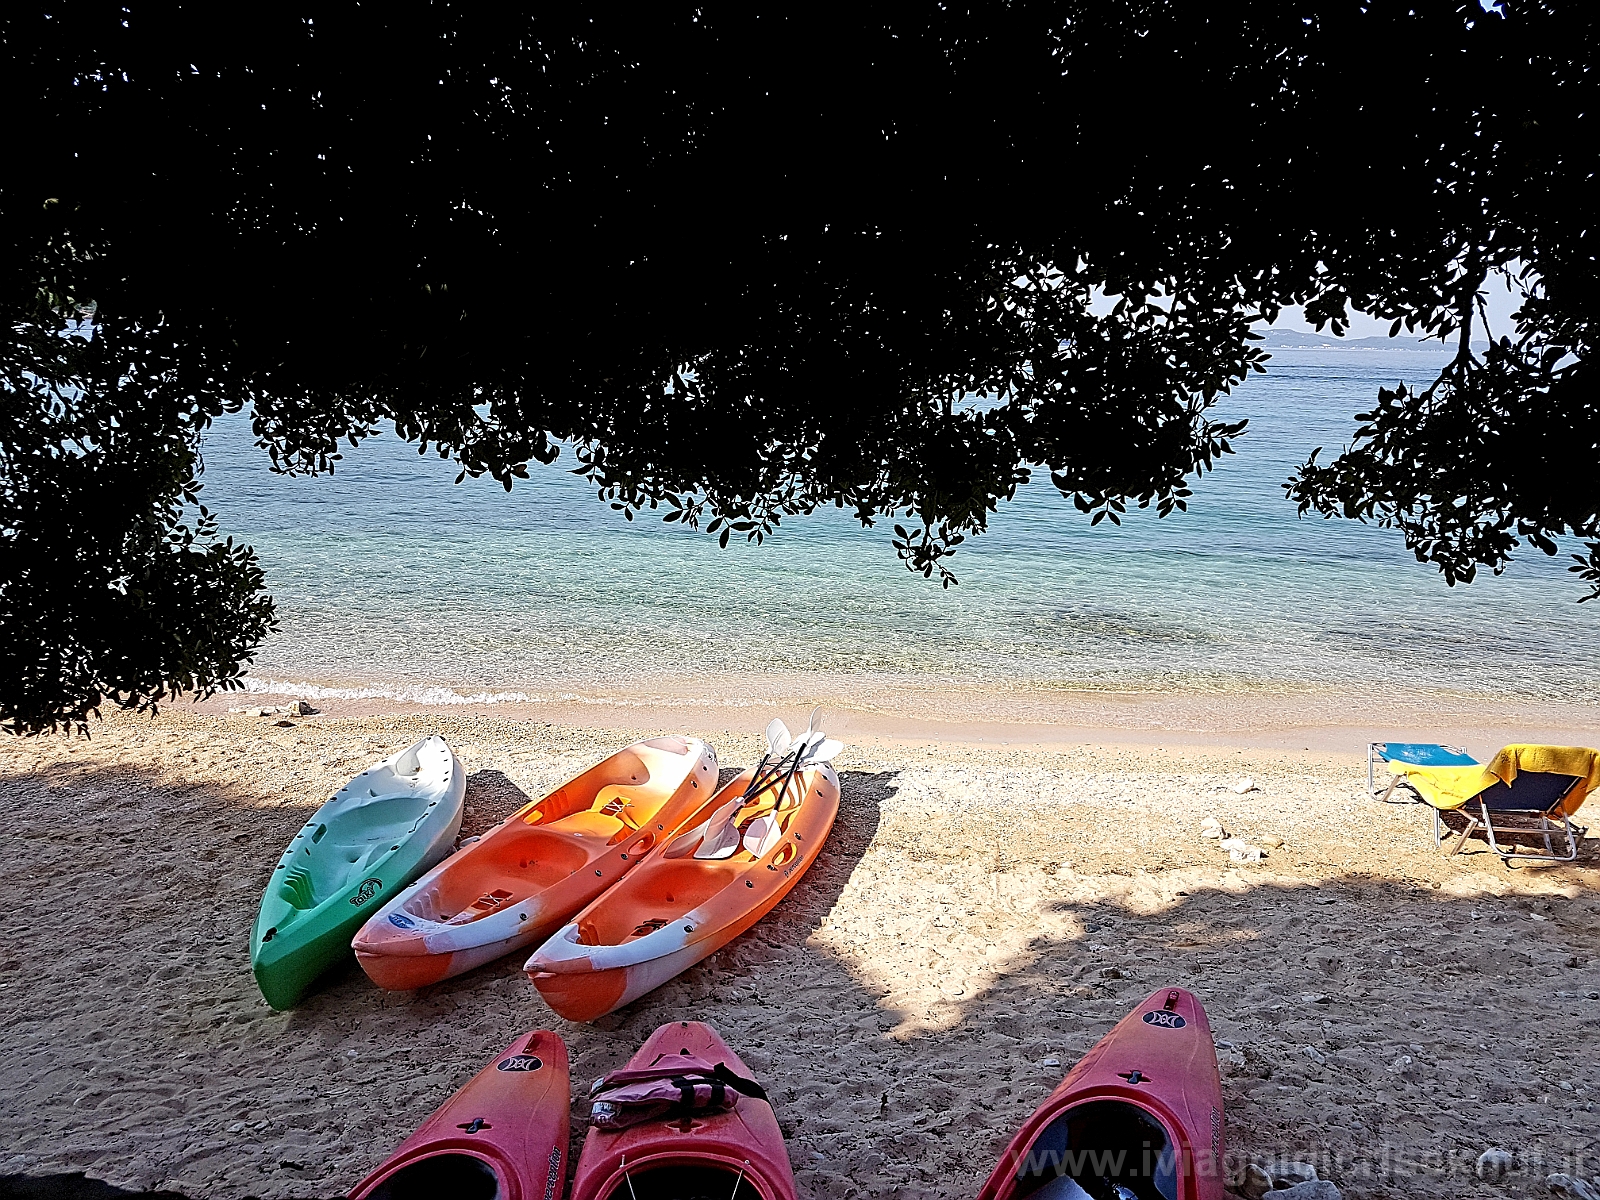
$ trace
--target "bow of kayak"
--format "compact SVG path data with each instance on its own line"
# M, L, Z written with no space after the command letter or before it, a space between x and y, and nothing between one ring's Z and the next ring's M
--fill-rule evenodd
M1180 988L1162 988L1119 1022L1077 1065L1023 1125L980 1192L978 1200L1017 1200L1028 1195L1043 1200L1225 1200L1223 1102L1215 1049L1206 1013L1194 994Z
M350 1200L550 1200L559 1197L564 1180L569 1128L570 1082L567 1052L560 1038L550 1031L536 1030L521 1036L443 1105L352 1191Z
M656 1200L703 1195L723 1200L795 1200L795 1185L781 1129L768 1101L742 1095L731 1110L669 1115L619 1129L590 1128L579 1157L570 1200ZM700 1022L673 1022L658 1029L629 1061L628 1068L647 1068L679 1057L724 1065L735 1075L751 1080L751 1072L715 1030Z

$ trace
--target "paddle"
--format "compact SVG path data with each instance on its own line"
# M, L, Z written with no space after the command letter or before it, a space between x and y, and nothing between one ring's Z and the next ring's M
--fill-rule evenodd
M806 767L830 760L844 747L813 728L820 710L814 708L805 731L793 740L782 721L775 718L766 729L768 751L757 764L750 782L739 797L720 806L706 821L674 839L662 856L676 859L692 852L697 859L714 860L730 857L742 844L760 857L782 833L778 823L765 815L754 820L743 835L734 823L738 811L752 798L777 785L772 812L782 810L795 775ZM750 836L756 836L756 848L748 844Z

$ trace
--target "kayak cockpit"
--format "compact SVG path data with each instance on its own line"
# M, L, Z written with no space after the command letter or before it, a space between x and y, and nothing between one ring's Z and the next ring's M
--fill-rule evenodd
M1059 1116L1037 1136L1016 1168L1013 1197L1040 1200L1178 1200L1177 1152L1174 1140L1159 1120L1139 1106L1121 1101L1104 1100L1077 1105Z
M608 1195L607 1200L768 1200L747 1176L719 1166L681 1165L676 1164L628 1172L621 1181Z
M441 1196L453 1200L497 1200L505 1194L498 1176L489 1164L474 1155L459 1153L448 1153L429 1156L408 1164L385 1179L369 1193L367 1200L438 1200Z

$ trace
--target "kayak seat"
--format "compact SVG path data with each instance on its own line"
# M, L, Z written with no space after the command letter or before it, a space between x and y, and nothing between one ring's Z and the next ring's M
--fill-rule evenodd
M377 798L342 810L328 818L326 840L347 845L360 845L364 848L369 843L386 841L391 843L410 834L430 806L430 797L424 793L414 794L396 794Z
M697 907L730 886L744 868L725 861L690 860L682 861L670 868L662 864L647 877L629 876L618 885L613 903L598 906L580 932L580 943L592 945L620 945L671 923L680 915Z
M601 789L590 807L591 811L617 817L628 822L632 817L631 809L638 808L652 809L659 806L649 804L648 789L632 785L625 786L612 784Z
M1016 1168L1017 1197L1032 1196L1039 1200L1116 1200L1118 1187L1142 1200L1178 1200L1177 1153L1168 1131L1151 1114L1133 1104L1120 1101L1094 1101L1069 1109L1041 1132Z
M626 828L619 818L591 810L584 810L553 822L543 827L552 831L599 839L605 841Z
M496 888L486 892L470 905L445 922L451 925L463 925L501 910L513 897L513 893L503 888Z
M405 911L424 920L460 923L456 918L466 916L472 921L487 913L473 909L482 897L498 892L506 895L495 911L511 907L564 880L588 864L595 851L586 843L548 827L513 825L497 830L493 836L448 861L446 868L404 903Z
M582 811L613 811L627 801L645 819L669 799L670 791L664 784L653 782L651 772L645 761L636 753L625 751L614 755L568 783L535 804L540 813L560 819Z
M310 873L312 891L319 901L338 892L356 880L370 867L408 837L430 805L427 795L402 794L383 797L333 814L315 833L309 856L297 856Z

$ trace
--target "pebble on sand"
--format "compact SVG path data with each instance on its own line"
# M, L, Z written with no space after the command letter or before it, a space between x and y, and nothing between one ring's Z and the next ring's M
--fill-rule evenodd
M1482 1152L1476 1161L1476 1173L1478 1178L1487 1182L1496 1183L1504 1179L1512 1167L1514 1157L1508 1152L1499 1148L1489 1148Z
M1572 1200L1600 1200L1600 1176L1590 1183L1562 1173L1548 1175L1546 1182L1552 1194L1557 1197L1568 1198Z
M1280 1189L1287 1189L1299 1184L1317 1181L1319 1177L1317 1170L1312 1164L1288 1160L1279 1160L1271 1165L1271 1173L1275 1186Z
M1230 785L1232 791L1241 795L1257 790L1257 786L1251 778L1245 777Z
M1219 844L1219 848L1226 851L1238 851L1247 853L1253 850L1260 851L1260 847L1245 839L1237 837L1229 837L1223 839Z
M1256 1163L1249 1163L1245 1166L1243 1178L1238 1187L1238 1192L1248 1200L1261 1200L1266 1193L1272 1190L1273 1180L1265 1169Z

